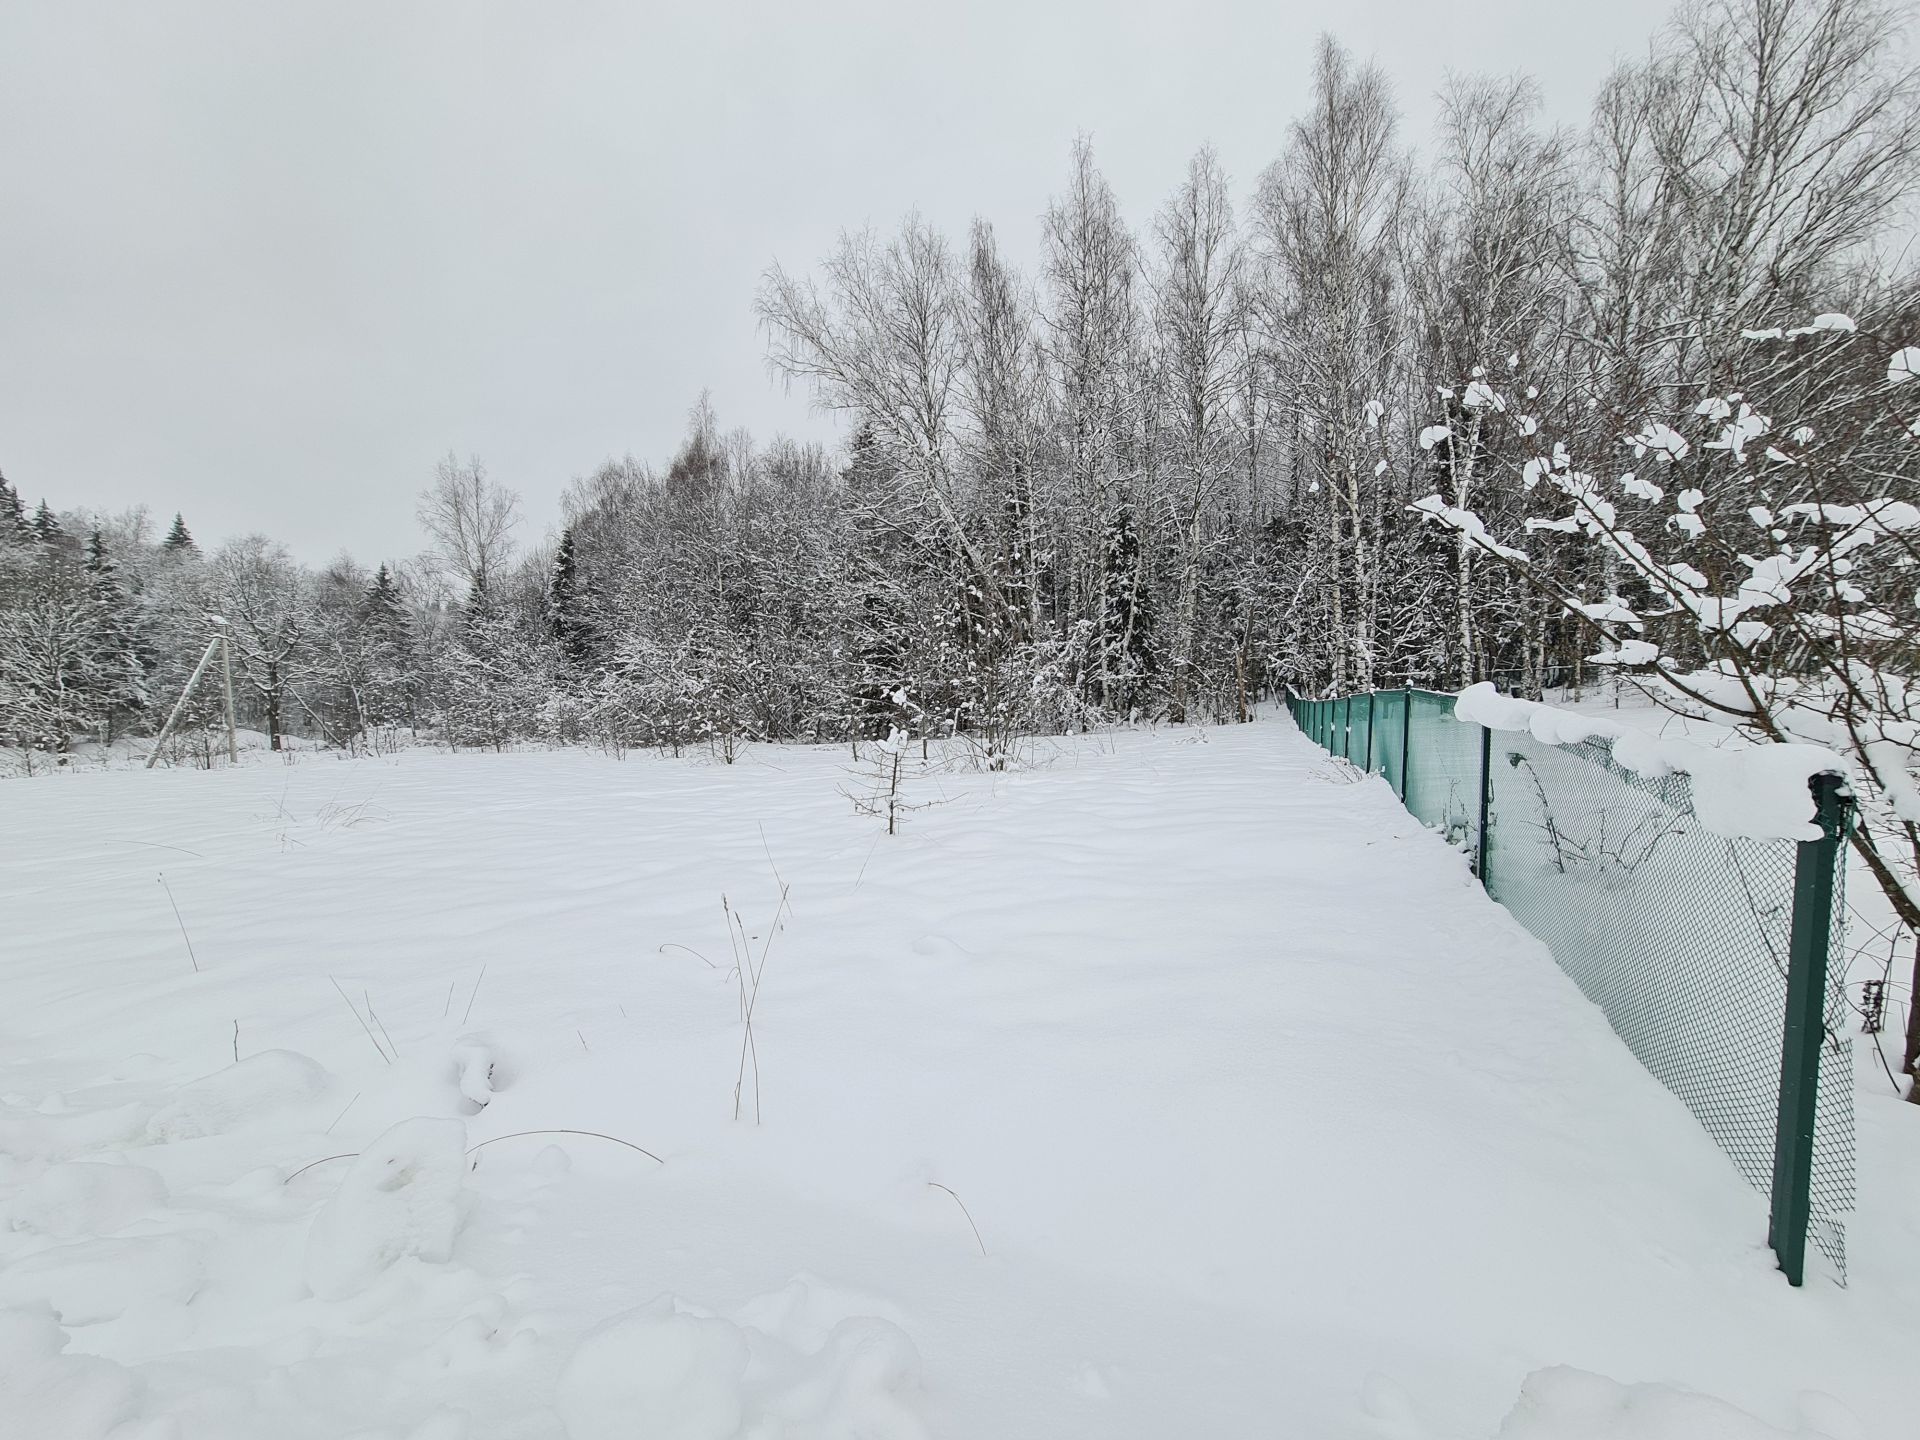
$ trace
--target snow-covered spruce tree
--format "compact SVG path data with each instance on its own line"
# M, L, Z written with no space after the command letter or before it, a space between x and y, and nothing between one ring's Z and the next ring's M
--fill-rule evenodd
M198 553L198 546L184 522L182 515L177 511L168 532L162 543L163 550L174 555L186 553Z
M0 473L0 546L26 543L31 537L29 522L22 500L17 490Z
M71 552L77 548L74 540L63 528L57 516L43 497L29 519L28 525L34 539L41 546L64 549Z
M562 531L548 578L547 593L548 620L563 663L571 675L584 676L598 650L588 599L578 565L573 528L569 526Z
M97 612L83 563L63 546L37 543L30 546L10 545L0 552L0 732L16 747L65 755L75 740L98 732L105 720Z
M510 587L502 576L496 590L474 589L456 624L453 637L442 661L439 723L443 738L451 745L503 749L517 740L547 737L546 707L556 692L556 654L547 633L538 585Z
M1523 578L1604 639L1594 662L1628 668L1660 702L1680 713L1727 724L1762 742L1800 741L1827 746L1848 759L1863 820L1850 841L1909 932L1920 929L1920 602L1920 385L1920 350L1864 334L1850 317L1828 312L1799 325L1748 330L1741 348L1717 341L1721 355L1745 354L1739 388L1698 394L1687 415L1646 422L1597 455L1580 455L1540 424L1527 399L1475 378L1465 389L1465 403L1484 423L1500 423L1529 442L1520 483L1558 503L1557 512L1523 521L1535 544L1527 550L1491 530L1481 514L1430 495L1417 508ZM1920 1064L1920 1018L1909 1030L1907 1068ZM1427 434L1437 446L1453 432L1444 423ZM1556 563L1563 551L1580 552L1573 564Z
M360 602L361 651L364 667L364 689L360 701L368 724L377 727L404 726L418 728L418 677L416 673L413 619L390 565L380 565Z
M84 561L92 620L94 707L101 717L103 741L111 745L117 727L132 727L151 705L147 673L145 637L141 633L140 613L129 594L100 529L90 531Z

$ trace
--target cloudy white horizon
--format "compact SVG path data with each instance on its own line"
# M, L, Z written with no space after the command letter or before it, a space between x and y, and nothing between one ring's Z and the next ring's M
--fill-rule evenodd
M838 426L768 374L750 302L769 263L810 268L843 229L889 228L912 209L955 235L977 214L993 221L1011 255L1031 264L1075 134L1087 133L1135 225L1145 225L1201 144L1215 147L1243 200L1305 103L1314 37L1325 29L1393 81L1406 145L1425 147L1445 74L1529 72L1541 81L1547 119L1577 124L1614 59L1642 52L1670 6L1485 3L1472 12L1385 0L1345 8L1213 0L1179 6L971 5L963 13L899 4L645 6L101 4L16 0L0 13L0 468L31 502L183 514L203 542L263 531L313 563L346 549L368 563L416 552L415 497L444 453L473 454L525 499L525 542L556 522L561 488L610 457L665 458L704 388L725 425L831 441Z

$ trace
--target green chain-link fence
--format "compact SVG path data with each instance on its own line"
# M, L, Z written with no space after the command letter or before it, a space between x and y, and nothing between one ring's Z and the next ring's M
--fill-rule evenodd
M1848 817L1837 776L1816 778L1808 809L1820 819L1824 838L1805 842L1735 839L1713 834L1697 823L1685 775L1645 778L1616 764L1605 739L1562 747L1456 720L1454 695L1407 689L1288 703L1299 727L1326 750L1386 779L1412 814L1464 853L1489 893L1545 944L1647 1069L1683 1101L1751 1183L1771 1196L1770 1242L1791 1282L1801 1284L1808 1238L1845 1278L1845 1222L1855 1195L1852 1088L1842 976L1828 973L1827 955L1841 955L1843 836Z

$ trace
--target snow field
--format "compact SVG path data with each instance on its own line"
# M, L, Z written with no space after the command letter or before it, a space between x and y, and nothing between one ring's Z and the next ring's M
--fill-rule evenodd
M1374 780L1356 783L1282 722L1218 731L1092 737L1050 745L1022 772L915 772L901 836L854 811L845 749L753 749L739 765L574 753L432 756L189 772L75 774L6 786L0 866L10 910L0 961L0 1437L125 1440L838 1437L881 1440L1244 1435L1555 1440L1899 1434L1917 1285L1911 1136L1865 1126L1854 1285L1789 1291L1764 1251L1764 1203L1543 954ZM723 894L761 971L743 1123L732 1120L743 1038Z

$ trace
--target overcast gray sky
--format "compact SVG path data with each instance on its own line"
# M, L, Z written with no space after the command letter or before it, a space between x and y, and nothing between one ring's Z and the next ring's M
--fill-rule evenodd
M555 521L560 487L612 454L662 459L682 435L689 405L708 386L723 424L830 439L837 428L768 379L749 303L768 261L810 264L843 228L891 225L911 207L957 236L975 212L990 218L1016 256L1037 252L1039 216L1082 129L1136 220L1150 217L1199 143L1213 143L1244 196L1303 104L1314 35L1327 28L1394 78L1410 140L1423 143L1445 71L1531 72L1543 81L1552 118L1576 121L1614 57L1639 52L1668 9L1665 0L1481 0L1473 5L1367 0L1342 7L1281 0L969 3L418 4L9 0L0 9L0 467L32 501L183 511L203 544L260 529L317 562L345 547L367 562L416 551L413 499L447 449L474 453L527 499L529 541Z

